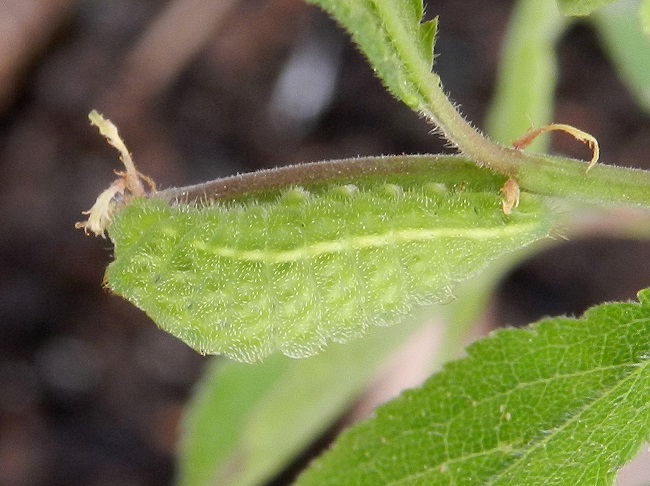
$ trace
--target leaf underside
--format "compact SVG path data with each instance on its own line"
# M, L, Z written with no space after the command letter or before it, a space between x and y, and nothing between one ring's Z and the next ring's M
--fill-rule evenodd
M612 3L618 0L557 0L560 10L564 15L581 16L589 15L591 12Z
M643 18L643 11L638 12L635 4L617 4L598 12L590 18L596 27L600 40L617 70L621 79L627 86L639 105L645 109L646 113L650 113L650 2L647 1L648 31L644 33ZM639 21L639 12L641 16L641 21Z
M389 91L413 110L427 114L430 101L421 90L422 83L440 83L438 76L431 72L433 61L434 42L437 26L436 19L422 23L423 11L422 0L306 0L309 2L318 5L330 14L341 25L347 29L357 45L369 60L374 70Z
M377 374L377 368L430 317L430 310L398 326L371 331L365 338L343 345L331 346L321 354L306 360L294 360L278 354L266 358L264 362L253 365L215 359L207 370L190 403L182 426L183 433L179 455L177 486L202 486L225 485L252 486L264 484L288 465L340 417Z
M486 131L495 140L506 145L510 145L530 129L531 123L536 126L543 126L552 122L555 91L557 80L557 55L555 45L569 24L560 14L554 2L541 2L537 0L519 0L515 5L508 24L508 31L504 40L495 91L486 121ZM546 152L549 144L548 138L538 137L526 149L535 152Z
M302 486L335 484L518 485L611 485L619 468L634 456L650 430L650 289L639 293L639 303L606 304L591 309L580 319L558 318L545 320L527 329L497 331L489 338L470 346L467 358L451 364L419 389L410 391L375 412L377 416L345 432L331 450L315 462L297 483Z
M642 0L641 5L639 9L639 14L642 28L646 36L650 37L650 0Z

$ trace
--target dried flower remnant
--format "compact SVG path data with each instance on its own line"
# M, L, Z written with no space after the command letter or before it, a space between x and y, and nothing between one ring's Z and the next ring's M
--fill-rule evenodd
M93 109L89 114L90 123L97 127L101 134L105 136L109 144L116 148L120 154L120 158L125 167L125 172L116 171L117 179L104 191L99 195L91 209L82 213L88 215L88 220L75 223L75 228L84 230L87 235L90 231L96 236L105 237L105 233L112 220L113 215L135 198L148 196L142 181L148 185L151 192L155 192L155 183L148 177L143 175L136 169L128 149L121 138L115 125Z

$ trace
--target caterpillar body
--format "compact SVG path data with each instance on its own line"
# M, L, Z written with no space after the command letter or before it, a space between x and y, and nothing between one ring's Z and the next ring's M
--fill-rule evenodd
M408 156L338 161L285 168L272 172L238 176L191 187L163 191L131 189L131 183L113 184L90 211L89 221L78 225L102 235L106 227L114 246L114 260L108 267L104 281L109 288L146 312L159 326L203 354L221 354L243 362L255 362L277 350L291 357L306 357L321 351L329 341L344 342L362 335L369 326L392 324L417 304L450 300L454 285L471 276L496 257L548 236L554 218L539 197L523 193L517 210L505 215L499 191L506 178L480 169L459 156Z
M223 354L240 361L255 362L277 349L291 357L305 357L319 352L329 341L343 342L363 334L368 326L390 324L418 303L448 301L454 284L469 277L496 256L549 234L549 222L536 199L524 197L517 212L507 217L500 209L499 193L452 191L439 183L403 186L388 178L383 183L359 185L325 185L313 190L295 186L279 192L276 198L257 201L186 204L173 204L155 197L138 199L117 214L108 232L115 246L115 261L109 265L105 279L109 287L144 310L158 325L202 353Z

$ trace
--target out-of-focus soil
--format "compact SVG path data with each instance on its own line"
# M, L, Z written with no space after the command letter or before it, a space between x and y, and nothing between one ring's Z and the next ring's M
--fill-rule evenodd
M149 0L9 0L0 4L0 485L160 485L172 482L179 417L206 360L161 331L139 310L102 289L102 274L111 257L110 241L86 237L72 228L119 169L117 155L88 124L87 113L95 107L117 123L140 169L163 187L198 182L233 173L292 163L360 155L438 152L446 149L427 124L387 94L348 39L319 11L297 0L175 0L164 2ZM562 244L515 270L502 286L498 322L520 325L545 314L578 314L590 305L605 300L633 298L635 291L650 283L646 243L608 239L592 239ZM635 106L598 46L597 38L588 27L577 26L563 38L556 120L576 125L594 134L601 141L604 162L648 167L650 159L650 119ZM468 118L481 125L492 91L499 48L512 2L504 0L430 1L429 14L441 15L437 68L446 87ZM584 149L560 137L555 149L584 158Z

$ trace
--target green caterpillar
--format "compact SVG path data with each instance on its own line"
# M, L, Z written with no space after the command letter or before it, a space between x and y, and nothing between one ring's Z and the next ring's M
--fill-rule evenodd
M554 218L538 198L523 193L518 209L508 216L502 211L499 190L506 179L481 170L459 157L409 157L364 159L291 167L263 174L237 176L207 184L134 196L137 191L115 185L103 203L111 210L102 220L115 247L115 260L108 266L105 285L146 312L158 325L203 354L223 354L239 361L254 362L277 350L291 357L306 357L321 351L329 341L344 342L362 335L370 325L390 325L417 304L450 300L453 286L483 268L490 260L548 235ZM282 182L301 179L300 187Z

